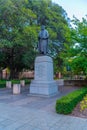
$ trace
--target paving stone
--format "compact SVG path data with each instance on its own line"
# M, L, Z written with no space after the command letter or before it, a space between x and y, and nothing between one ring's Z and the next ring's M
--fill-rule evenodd
M65 91L56 96L48 98L38 97L33 97L28 95L28 88L25 87L25 91L23 87L23 89L22 93L19 95L14 95L12 94L12 90L4 89L3 88L0 92L0 130L86 130L87 128L87 119L80 118L64 115L56 114L55 110L55 106L56 100L57 99L61 97L74 89L68 91L64 90Z
M13 123L14 123L14 121L9 119L5 119L7 120L4 120L1 122L0 123L1 124L4 126L7 126Z
M4 130L5 129L4 124L3 126L0 122L0 130Z
M31 126L27 124L21 127L16 129L17 130L41 130L41 129Z

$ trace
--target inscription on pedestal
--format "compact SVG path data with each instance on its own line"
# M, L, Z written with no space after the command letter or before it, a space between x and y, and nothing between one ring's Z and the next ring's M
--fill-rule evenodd
M40 78L44 78L45 76L45 65L44 65L41 63L37 64L36 63L35 70L35 77Z

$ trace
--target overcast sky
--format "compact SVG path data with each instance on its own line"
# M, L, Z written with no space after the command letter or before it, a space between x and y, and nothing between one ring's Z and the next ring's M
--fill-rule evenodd
M86 14L87 16L87 0L51 0L56 3L57 3L61 6L62 6L63 9L67 12L68 16L68 17L72 19L73 17L73 15L80 20L81 20L83 16L84 18Z

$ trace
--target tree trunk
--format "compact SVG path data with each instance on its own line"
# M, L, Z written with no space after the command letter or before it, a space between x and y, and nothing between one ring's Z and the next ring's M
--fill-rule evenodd
M11 79L18 79L19 77L19 73L16 69L12 68L11 67L10 78Z
M11 69L10 72L10 79L14 79L14 72L13 68L9 68Z
M0 71L0 79L2 79L2 68Z

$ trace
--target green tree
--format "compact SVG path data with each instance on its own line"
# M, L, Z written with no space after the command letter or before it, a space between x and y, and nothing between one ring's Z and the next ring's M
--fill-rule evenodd
M87 57L86 59L87 55L87 19L85 18L82 19L82 21L77 20L79 19L74 18L73 22L74 26L75 27L71 29L71 35L72 41L70 45L71 46L66 45L66 51L64 55L65 57L65 54L67 58L65 58L65 61L71 66L72 70L75 74L80 74L82 72L85 74L87 74L87 59L86 61Z
M48 30L50 35L49 44L49 52L52 57L53 55L55 62L56 60L56 65L60 65L62 62L61 58L60 57L60 52L64 51L65 47L64 48L64 44L68 44L70 42L69 37L69 20L65 11L64 9L57 4L51 2L53 1L49 0L23 0L19 0L21 1L15 0L1 0L0 3L0 50L3 51L4 55L0 52L0 57L3 57L0 66L2 67L6 67L10 68L11 72L11 77L13 78L15 74L22 70L24 68L28 68L33 69L34 59L37 52L36 50L38 39L38 33L42 24L46 25L47 30Z
M41 1L33 0L28 0L31 4L30 3L28 7L36 14L37 18L37 25L42 25L42 24L46 25L46 27L48 31L50 36L49 43L49 51L50 55L54 58L55 66L54 64L55 68L55 70L56 72L58 67L59 69L61 66L61 70L62 68L63 62L60 56L60 54L63 50L64 52L64 44L69 44L70 40L69 20L69 17L68 19L67 14L63 8L57 4L51 2L53 1L49 0L39 0Z
M28 51L32 51L34 47L34 39L36 42L36 34L34 30L35 30L34 25L30 26L31 22L32 24L34 20L35 22L36 16L30 9L26 8L26 6L28 3L28 1L26 0L17 1L11 0L1 0L0 3L0 50L2 50L4 54L3 58L1 62L4 63L4 67L9 67L11 71L11 78L13 78L19 71L23 69L23 67L26 67L22 59L24 56ZM31 66L31 63L29 63L28 66ZM0 53L1 55L2 57L2 53ZM30 56L32 56L31 54Z

